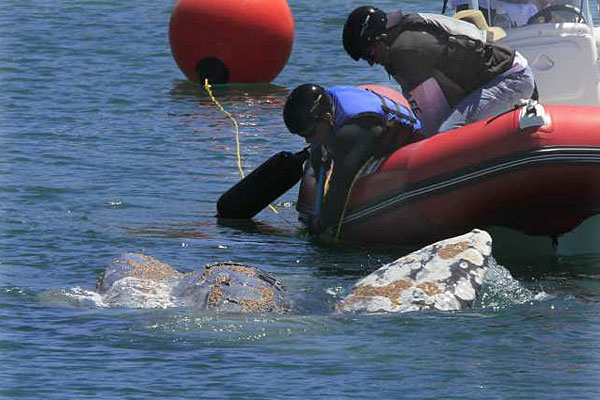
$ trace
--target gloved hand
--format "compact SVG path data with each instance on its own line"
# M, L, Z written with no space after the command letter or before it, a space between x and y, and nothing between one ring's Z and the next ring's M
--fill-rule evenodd
M309 234L313 235L317 235L323 232L326 228L326 227L322 225L321 219L318 217L314 217L310 219L308 228Z

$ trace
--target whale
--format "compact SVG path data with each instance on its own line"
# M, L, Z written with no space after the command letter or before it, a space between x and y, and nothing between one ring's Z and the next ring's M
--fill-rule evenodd
M114 259L99 277L95 290L102 298L102 304L109 307L152 308L186 307L223 312L246 313L288 313L293 312L285 287L281 281L260 268L232 261L226 261L209 264L198 270L183 273L156 258L140 253L125 253ZM492 267L505 269L497 264L492 255L492 238L486 231L475 229L468 233L434 243L384 265L353 284L334 305L334 313L399 313L419 311L451 311L472 308L481 292L485 279Z
M152 308L186 307L223 312L267 312L284 313L288 308L284 301L285 288L282 283L266 272L256 267L232 261L219 262L206 265L200 270L183 273L156 258L140 253L125 253L114 259L100 276L96 285L96 291L102 295L104 304L113 307Z
M383 266L356 283L348 295L336 304L337 311L348 313L394 313L430 310L449 311L471 308L480 292L486 274L495 261L492 255L492 238L486 231L475 229L469 233L437 242Z

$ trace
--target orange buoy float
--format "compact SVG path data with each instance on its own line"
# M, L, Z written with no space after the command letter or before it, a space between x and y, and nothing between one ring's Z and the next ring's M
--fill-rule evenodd
M286 0L178 0L172 13L169 28L169 42L174 59L187 78L195 82L203 82L206 78L211 83L227 83L270 82L276 77L286 64L292 49L294 37L294 20Z

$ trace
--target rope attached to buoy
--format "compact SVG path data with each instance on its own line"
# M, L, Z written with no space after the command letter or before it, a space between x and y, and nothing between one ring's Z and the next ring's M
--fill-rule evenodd
M245 177L245 174L242 167L242 160L240 148L239 129L238 123L231 113L224 109L224 108L218 101L213 94L208 79L204 79L204 87L212 101L223 113L223 114L233 122L235 135L236 147L236 154L237 164L240 175L242 179ZM269 204L269 208L276 214L279 214L279 212L273 205Z

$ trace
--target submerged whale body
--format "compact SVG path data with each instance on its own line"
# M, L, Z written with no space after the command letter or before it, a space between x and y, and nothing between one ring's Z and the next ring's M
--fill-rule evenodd
M282 312L286 310L283 297L284 287L280 282L267 273L253 266L232 262L223 262L206 265L202 270L185 273L181 273L170 266L152 257L143 254L127 253L115 259L99 278L96 289L103 297L104 303L111 306L139 308L164 308L178 306L190 306L202 309L231 312Z

